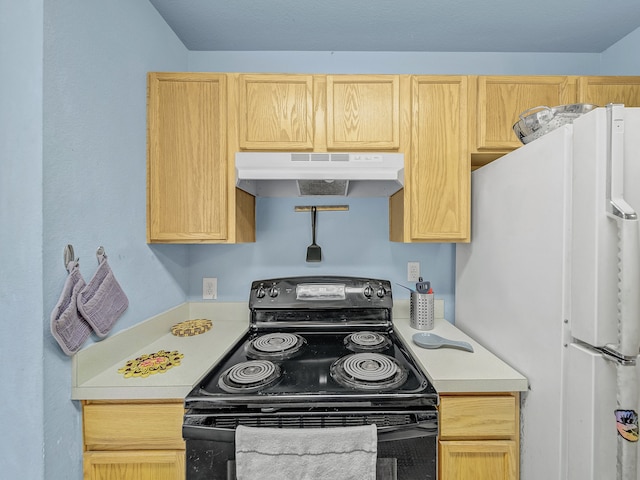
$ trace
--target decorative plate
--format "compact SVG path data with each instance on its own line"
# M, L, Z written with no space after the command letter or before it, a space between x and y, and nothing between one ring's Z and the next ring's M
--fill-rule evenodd
M152 374L165 372L169 369L175 366L179 366L184 355L176 351L169 352L161 350L154 353L142 355L133 360L129 360L124 367L120 368L117 372L124 375L125 378L136 377L147 377Z
M171 329L171 333L175 336L193 336L201 334L206 332L212 328L212 321L207 319L196 319L194 320L189 320L181 322L172 326Z

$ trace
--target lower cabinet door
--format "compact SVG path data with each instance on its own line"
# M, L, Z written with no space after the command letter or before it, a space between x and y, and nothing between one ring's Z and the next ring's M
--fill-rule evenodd
M185 480L185 451L158 450L146 451L116 451L112 452L98 451L88 451L84 453L84 480Z
M516 442L507 440L457 441L440 441L440 480L516 480L518 476L517 455Z

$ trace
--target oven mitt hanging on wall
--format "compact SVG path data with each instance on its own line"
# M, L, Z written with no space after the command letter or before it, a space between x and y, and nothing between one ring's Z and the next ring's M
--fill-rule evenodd
M51 330L52 334L59 344L65 354L70 356L74 354L79 350L91 333L91 327L78 312L77 301L80 292L86 284L80 272L78 261L74 260L67 264L68 275L61 295L51 314Z
M99 266L96 272L90 281L82 290L78 298L78 310L94 331L98 337L105 338L116 321L128 307L128 299L115 277L107 261L107 257L101 246L97 254Z

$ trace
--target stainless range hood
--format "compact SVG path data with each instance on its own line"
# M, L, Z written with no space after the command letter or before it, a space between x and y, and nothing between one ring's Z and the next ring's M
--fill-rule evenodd
M388 197L403 187L404 181L404 155L397 153L296 153L274 152L238 152L235 157L237 187L256 196L277 197L329 195L364 197Z

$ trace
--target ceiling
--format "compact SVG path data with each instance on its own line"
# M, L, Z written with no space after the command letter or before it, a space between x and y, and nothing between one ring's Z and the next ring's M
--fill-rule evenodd
M189 50L196 51L411 51L434 52L543 52L600 53L640 26L640 2L636 0L483 0L232 0L149 0Z

